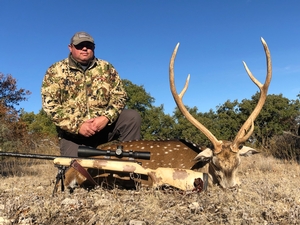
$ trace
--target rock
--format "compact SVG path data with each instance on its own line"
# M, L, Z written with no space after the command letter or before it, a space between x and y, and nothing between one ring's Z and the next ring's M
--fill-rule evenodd
M132 220L129 222L129 225L146 225L146 223L144 221Z

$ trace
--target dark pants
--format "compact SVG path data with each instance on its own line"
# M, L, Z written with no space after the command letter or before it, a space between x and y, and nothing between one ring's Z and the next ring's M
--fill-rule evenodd
M94 135L90 137L86 137L79 135L72 135L62 134L60 141L60 152L62 156L78 157L78 146L83 145L92 147L96 148L98 145L106 143L115 140L123 141L138 140L141 138L140 133L141 122L141 118L140 114L136 111L131 109L124 109L121 113L118 119L111 125L107 126L102 130Z

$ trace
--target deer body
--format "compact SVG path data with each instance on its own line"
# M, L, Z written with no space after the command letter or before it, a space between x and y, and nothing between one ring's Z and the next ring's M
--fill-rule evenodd
M160 167L171 168L175 168L195 170L201 172L208 171L203 168L203 164L194 160L194 159L201 151L201 147L194 144L188 141L184 140L172 139L174 140L136 140L125 142L114 142L98 146L99 149L104 150L110 150L115 151L118 146L122 146L123 151L143 151L151 153L150 160L145 160L141 159L137 160L145 169L156 169ZM77 171L71 168L66 172L65 185L72 188L78 185L82 186L87 179ZM140 180L142 184L147 185L152 185L148 178L145 178ZM92 170L88 171L95 176L99 176L98 171ZM126 180L130 178L125 176L122 177L114 173L115 178L117 177ZM100 156L98 157L92 157L95 158L104 158L104 156ZM104 174L101 176L105 176L108 174ZM125 184L130 186L130 184Z
M239 180L235 176L237 169L241 162L240 156L249 156L258 152L257 150L243 145L238 152L232 152L230 149L231 142L227 141L221 141L223 148L218 155L214 155L212 150L209 148L203 148L193 143L183 140L178 140L156 140L152 141L146 140L139 140L124 142L103 146L99 146L100 149L107 150L112 150L116 149L118 145L122 145L124 151L150 151L151 153L150 160L139 160L145 168L155 169L161 167L177 168L195 170L209 174L210 181L209 185L218 184L222 187L232 187L239 184Z
M150 152L150 160L146 160L140 159L137 161L141 162L143 167L148 168L154 169L160 167L165 167L187 169L195 169L196 165L194 159L201 151L201 147L198 146L185 140L179 140L176 139L172 140L138 140L130 141L126 142L114 143L108 145L98 146L99 149L106 150L116 150L118 145L122 145L124 151L146 151Z

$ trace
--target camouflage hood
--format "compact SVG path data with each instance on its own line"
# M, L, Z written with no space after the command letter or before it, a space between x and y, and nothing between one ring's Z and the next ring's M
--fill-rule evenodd
M121 80L117 72L111 64L106 61L95 58L93 60L85 71L81 67L71 56L50 66L43 80L41 91L42 97L42 106L44 110L52 119L54 123L62 129L68 132L77 134L80 126L85 120L103 115L107 117L110 120L109 125L115 121L126 104L127 96Z

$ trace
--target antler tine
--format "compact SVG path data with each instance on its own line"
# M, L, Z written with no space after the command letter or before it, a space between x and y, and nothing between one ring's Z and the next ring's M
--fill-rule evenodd
M267 93L272 76L272 69L270 52L268 47L267 44L263 38L261 38L261 41L263 45L266 56L267 68L267 73L266 77L265 82L263 85L255 78L247 66L245 62L243 62L246 71L251 80L255 83L260 90L260 97L258 102L255 108L249 117L245 122L237 134L233 142L233 145L238 146L242 143L244 142L250 137L254 130L254 121L260 112L265 102L267 95ZM237 148L232 148L235 149L239 149Z
M188 76L184 87L178 96L175 85L174 74L174 63L179 45L179 43L178 43L175 48L171 57L169 68L169 74L170 88L174 99L179 109L184 116L197 128L201 131L203 132L203 133L212 143L214 145L215 153L218 153L220 150L220 146L222 142L218 140L217 139L210 131L192 116L188 111L184 105L182 100L183 96L186 91L187 90L190 77L190 75L188 75Z

